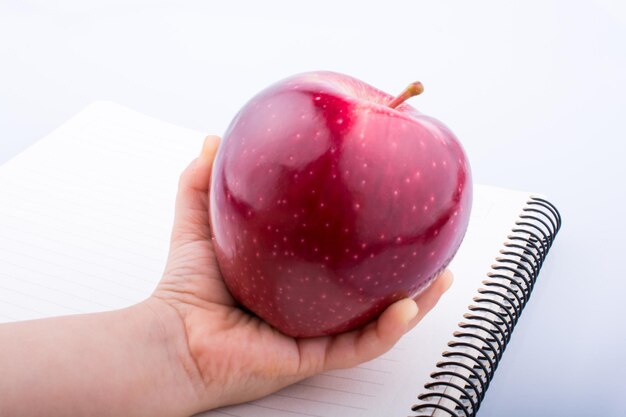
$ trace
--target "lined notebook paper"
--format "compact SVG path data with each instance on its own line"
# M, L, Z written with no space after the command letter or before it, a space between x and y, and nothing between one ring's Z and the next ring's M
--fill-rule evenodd
M166 258L177 184L180 173L200 150L204 135L151 118L110 102L96 102L21 154L0 167L0 321L12 321L121 308L137 302L149 296L161 276ZM245 404L206 412L203 416L276 417L310 416L325 417L406 416L426 382L482 281L485 277L529 194L475 185L474 205L466 238L450 267L456 276L454 284L431 313L391 351L379 358L352 369L330 371L289 387L271 396Z

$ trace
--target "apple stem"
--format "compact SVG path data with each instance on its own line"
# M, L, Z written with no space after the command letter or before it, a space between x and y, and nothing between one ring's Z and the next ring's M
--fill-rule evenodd
M391 108L395 108L401 104L406 100L411 97L421 94L424 90L423 84L418 81L410 84L403 90L401 94L394 98L388 105Z

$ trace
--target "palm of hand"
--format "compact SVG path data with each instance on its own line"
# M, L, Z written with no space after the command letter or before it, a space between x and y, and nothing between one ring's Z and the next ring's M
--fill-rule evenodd
M250 315L237 307L220 274L212 244L208 212L208 193L211 167L219 139L215 137L207 137L201 156L188 167L181 177L176 205L176 212L169 257L163 278L153 296L164 301L178 313L187 338L187 352L195 369L187 370L188 374L196 376L196 381L191 381L209 408L251 400L268 394L297 381L328 369L351 367L380 355L390 348L432 308L451 282L451 274L444 274L419 297L419 313L414 302L407 299L397 302L388 308L378 320L361 329L335 336L301 339L289 338L258 318Z

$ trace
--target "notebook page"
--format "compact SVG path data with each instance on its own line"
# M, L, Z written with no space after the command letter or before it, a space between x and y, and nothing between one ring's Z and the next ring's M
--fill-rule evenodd
M130 305L148 296L161 276L168 245L173 215L173 203L179 174L199 152L203 138L202 134L168 124L139 114L112 103L100 102L91 105L52 133L0 167L0 321L11 321L66 314L106 310Z
M150 118L111 103L99 102L90 106L54 132L0 168L0 322L125 307L148 296L160 277L166 256L178 175L200 149L203 135ZM203 416L346 416L406 415L429 375L498 252L528 194L476 186L472 216L467 236L451 267L455 274L455 283L434 311L393 349L382 357L353 369L331 371L296 384L268 397L246 404L207 412Z

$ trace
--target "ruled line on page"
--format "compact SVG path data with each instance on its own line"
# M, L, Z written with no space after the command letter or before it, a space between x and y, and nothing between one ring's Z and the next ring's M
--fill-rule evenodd
M318 400L297 396L286 394L274 393L274 395L279 397L295 399L303 401L307 401L317 403L330 405L342 407L349 408L353 409L366 410L366 408L339 403L323 400Z
M366 397L375 398L376 396L372 394L368 394L360 392L353 391L342 389L325 387L323 386L301 382L296 384L296 385L314 388L319 389L336 392L340 392L354 395Z
M375 372L387 374L391 374L392 372L386 370L382 370L368 367L362 366L357 366L354 368L374 372Z
M27 297L35 299L64 308L76 313L81 313L85 311L77 309L72 307L61 304L52 299L40 297L29 293L12 288L6 286L0 285L1 290L13 292Z
M234 417L240 417L240 415L238 414L234 414L224 411L220 409L214 409L209 411L211 411L211 413L215 413L219 414L226 415Z
M335 378L354 381L356 382L360 382L374 385L383 386L384 384L367 380L362 379L343 376L327 374L328 373L324 373L319 375L320 376Z
M159 236L128 225L135 223L135 218L139 218L142 212L138 212L137 217L122 215L116 215L114 210L108 210L98 209L103 216L99 217L98 220L107 219L106 225L100 222L90 224L90 229L96 231L100 234L109 236L135 244L140 243L135 240L124 235L112 233L109 228L101 226L112 225L118 227L122 225L136 237L144 237L142 245L156 249L160 248L152 243ZM78 206L82 206L92 214L99 212L93 210L92 204L75 203L71 206L58 207L63 209L63 213L53 210L46 211L44 216L48 220L55 220L65 222L69 220L68 215L74 214L81 218L86 219L85 215L86 211L77 209ZM16 198L21 200L20 212L29 212L36 217L42 215L42 212L31 206L45 204L43 201L30 198L25 198L20 195L10 191L2 191L5 196ZM31 194L37 193L38 189L30 188ZM116 218L124 221L122 222L110 222ZM79 200L76 196L71 200ZM24 203L31 203L31 205L24 205ZM147 226L153 225L153 223L148 223ZM11 209L9 206L6 210Z
M83 186L87 185L102 190L102 195L111 195L107 191L113 192L116 194L134 194L143 198L154 200L163 199L164 195L162 193L162 188L153 188L134 180L136 178L128 178L128 182L121 184L117 181L108 180L109 177L100 176L89 172L78 177L72 174L76 170L68 169L67 165L53 165L48 169L55 168L50 172L46 172L45 180L52 182L59 183L67 187L66 181L70 180L72 184ZM21 178L31 178L40 177L41 173L40 168L38 169L31 167L23 167L22 172L28 175ZM136 187L131 185L136 183ZM169 180L173 179L165 177ZM105 199L100 200L105 201Z
M22 256L25 258L30 259L34 262L43 263L56 266L66 271L70 271L81 274L83 276L91 277L99 280L104 281L137 293L138 296L144 294L144 289L129 285L123 281L105 277L100 274L95 274L84 270L71 267L67 265L36 257L30 254L22 253L9 248L5 247L1 249L5 252L8 252ZM3 260L3 262L17 266L22 266L14 262ZM140 280L137 276L136 280ZM115 295L111 293L110 295Z
M48 222L41 222L36 219L31 220L28 221L30 224L43 226L46 228L55 230L61 233L62 236L72 235L78 238L82 241L102 245L104 248L109 249L112 243L93 238L93 236L80 232L86 231L86 229L67 229L51 224ZM162 259L148 255L148 252L144 251L140 251L124 248L124 251L135 256L140 256L145 258L149 261L165 261ZM23 223L27 221L26 219L14 215L9 213L3 213L2 217L10 217ZM141 247L141 243L136 241L134 246Z
M18 255L59 267L69 271L77 272L81 274L112 283L131 290L136 291L143 292L145 287L138 287L127 284L128 280L124 279L116 280L118 279L107 278L100 274L96 274L80 269L69 267L65 264L52 261L38 257L35 257L29 253L25 253L12 248L3 247L3 250ZM102 265L94 263L89 260L89 264L95 266L114 272L132 279L132 281L142 282L146 284L155 284L154 280L146 279L131 273L113 269L106 265ZM85 260L79 257L71 256L55 251L39 247L46 252L56 253L63 256L85 262Z
M250 403L246 403L246 405L267 409L279 411L292 414L297 415L312 417L327 417L329 416L324 416L317 414L313 414L302 412L298 412L282 408L262 405L258 404L255 402L248 402Z
M35 282L27 278L21 277L20 276L19 280L30 284L36 286L44 288L58 292L84 301L91 304L96 304L102 307L109 308L110 306L89 298L86 298L77 294L73 293L60 289L57 287L47 286L42 284L38 282ZM0 277L8 278L13 279L18 279L8 275L4 273L0 272ZM45 274L41 272L37 273Z
M34 244L23 240L17 239L13 236L0 236L0 239L7 240L24 245L36 249L56 254L65 257L75 259L80 261L84 261L84 258L74 255L71 253L54 250L47 246ZM154 283L154 280L144 279L134 274L132 274L122 269L113 268L110 263L103 263L95 262L91 259L89 259L89 263L129 277L143 281L147 283ZM119 258L115 262L120 262L130 266L133 266L139 269L145 269L145 264L144 267ZM71 246L77 249L83 249L77 245L73 245L67 242L64 242L64 246ZM99 254L90 250L92 255L107 256L106 254Z
M26 270L30 272L34 272L42 275L46 275L58 280L66 281L74 285L77 285L88 289L92 291L98 292L110 296L129 302L135 302L138 300L129 298L119 295L119 293L115 293L103 290L103 289L90 286L78 281L72 280L48 273L32 268L19 264L5 260L2 260L2 263L10 264L18 268ZM94 300L89 300L89 301L100 305L104 307L110 307L107 305L99 303Z
M32 308L32 307L14 303L3 299L0 299L0 303L1 303L12 306L35 313L39 315L44 315L45 313L41 311Z

